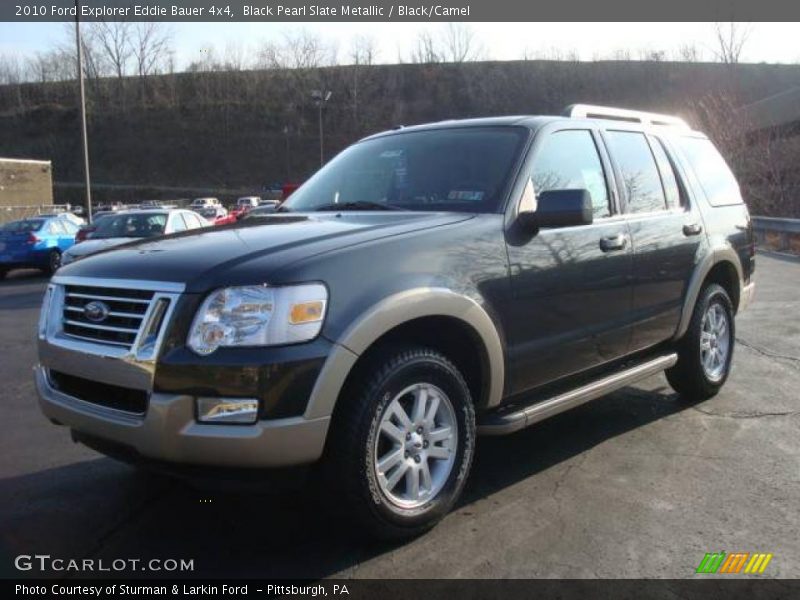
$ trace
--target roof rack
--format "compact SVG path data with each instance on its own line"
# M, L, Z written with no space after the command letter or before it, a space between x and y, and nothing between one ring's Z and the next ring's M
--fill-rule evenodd
M681 118L669 115L609 107L584 104L575 104L567 107L562 114L568 117L576 117L611 120L645 124L643 125L677 127L689 129L689 125Z

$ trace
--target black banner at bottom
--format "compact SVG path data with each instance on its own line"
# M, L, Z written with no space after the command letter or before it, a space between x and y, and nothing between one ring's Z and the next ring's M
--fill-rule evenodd
M5 580L5 591L18 598L54 597L61 598L340 598L351 600L472 599L500 598L507 600L522 598L573 600L614 600L671 599L698 600L747 598L751 600L800 598L800 580L729 579L716 578L687 580L389 580L270 581L264 580L101 580Z

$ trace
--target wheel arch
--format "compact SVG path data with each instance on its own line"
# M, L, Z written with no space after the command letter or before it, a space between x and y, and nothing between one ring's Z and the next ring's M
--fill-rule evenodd
M502 398L505 374L505 359L500 335L493 321L484 308L473 299L443 288L420 288L399 293L384 299L358 317L338 339L313 389L305 416L311 418L332 415L339 395L350 377L367 358L371 350L392 342L410 342L428 346L445 354L458 366L470 386L477 408L497 406ZM476 346L478 353L470 353L467 348Z
M693 273L688 286L682 309L680 322L674 339L680 339L687 331L698 296L705 285L710 282L720 284L727 292L731 299L735 314L738 309L744 284L742 268L737 254L733 248L726 245L714 249L708 252Z

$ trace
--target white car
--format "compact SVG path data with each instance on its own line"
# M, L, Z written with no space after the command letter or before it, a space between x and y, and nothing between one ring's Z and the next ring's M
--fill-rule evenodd
M257 207L261 203L262 199L258 196L245 196L237 199L236 204L236 208L241 210L242 209L248 210Z
M202 208L214 206L219 206L220 202L218 198L212 197L202 197L200 198L195 198L191 203L189 209L196 210Z
M137 240L206 227L212 225L201 216L190 210L176 209L172 210L158 209L123 211L109 215L102 220L87 240L74 245L62 254L62 266L102 250Z
M84 219L76 215L69 211L63 211L65 212L52 213L37 215L36 219L37 218L60 218L65 219L71 222L79 227L85 224L86 222Z

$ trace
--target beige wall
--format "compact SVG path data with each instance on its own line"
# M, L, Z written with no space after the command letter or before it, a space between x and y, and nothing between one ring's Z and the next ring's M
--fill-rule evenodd
M52 167L50 161L43 161L21 160L0 158L0 207L48 205L53 203Z

